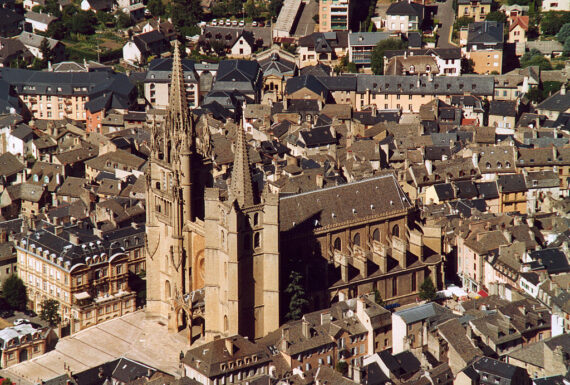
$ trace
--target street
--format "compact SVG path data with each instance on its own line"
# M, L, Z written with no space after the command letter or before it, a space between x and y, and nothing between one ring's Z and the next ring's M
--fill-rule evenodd
M438 19L441 26L438 32L439 38L437 42L437 48L454 48L458 46L450 42L451 38L451 32L455 19L455 13L452 6L453 0L446 0L445 3L437 3L438 7L436 18Z
M302 12L294 31L293 36L297 36L300 37L308 35L314 32L315 28L315 21L313 20L313 16L318 13L318 3L314 0L309 0L309 2L301 5L303 7Z

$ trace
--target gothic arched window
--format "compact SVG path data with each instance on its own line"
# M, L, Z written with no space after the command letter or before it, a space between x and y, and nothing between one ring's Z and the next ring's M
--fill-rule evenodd
M260 233L258 232L257 231L254 235L254 248L259 248L260 246Z
M341 250L342 245L340 237L337 237L334 242L334 249L337 250Z
M357 232L354 236L353 240L353 244L356 245L360 246L360 234L358 233Z
M399 227L400 226L396 225L392 228L392 235L398 237L399 237Z
M380 234L379 229L375 229L373 233L373 240L378 241L380 241Z

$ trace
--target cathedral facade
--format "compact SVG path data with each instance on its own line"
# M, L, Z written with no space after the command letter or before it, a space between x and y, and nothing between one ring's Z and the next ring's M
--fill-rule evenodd
M289 300L286 289L293 271L301 275L309 304L306 311L328 307L334 301L377 291L386 302L396 305L416 301L422 281L430 277L439 289L444 283L440 247L426 247L428 237L415 223L412 206L393 174L382 175L356 182L288 196L278 196L270 192L267 182L262 192L253 184L244 127L236 127L233 166L225 181L227 188L213 188L212 151L208 126L197 133L186 100L180 55L176 44L170 86L170 103L164 123L151 126L151 154L147 171L147 314L167 318L170 331L175 332L189 326L191 342L193 329L200 320L201 334L209 340L239 334L256 340L278 328L288 310ZM432 243L442 242L437 235Z

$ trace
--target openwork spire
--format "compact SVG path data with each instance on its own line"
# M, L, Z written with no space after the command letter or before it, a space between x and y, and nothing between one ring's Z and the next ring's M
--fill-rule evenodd
M254 203L254 198L248 151L246 143L246 138L243 126L240 124L237 129L234 155L234 159L230 190L231 195L238 201L240 207L252 206Z
M170 154L167 161L172 162L183 152L192 150L194 143L194 131L190 113L188 108L183 69L179 49L179 42L175 41L171 75L171 79L169 105L164 128L164 154Z
M184 79L184 75L179 48L179 42L175 39L174 47L174 51L171 76L170 101L169 110L178 114L181 116L188 115L188 109Z

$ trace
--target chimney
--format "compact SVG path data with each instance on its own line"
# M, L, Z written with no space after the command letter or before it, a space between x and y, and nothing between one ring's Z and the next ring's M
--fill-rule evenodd
M228 352L229 355L232 356L233 356L234 351L234 347L233 342L231 338L226 338L224 342L225 342L225 347Z
M326 324L331 323L332 319L332 315L331 315L330 311L326 311L326 312L321 313L321 325L325 325Z
M566 93L566 86L567 85L563 84L560 90L560 95L565 95Z
M503 233L504 237L506 238L509 243L512 243L512 235L510 231L506 230L504 230Z
M433 169L433 165L431 160L427 159L425 161L425 165L428 175L432 175Z
M319 188L323 188L324 184L324 178L322 174L317 174L316 177L316 184Z
M310 323L304 319L302 321L302 333L304 337L308 339L311 337L310 332Z
M282 339L286 341L289 341L290 337L290 332L289 327L285 326L284 326L282 330Z

